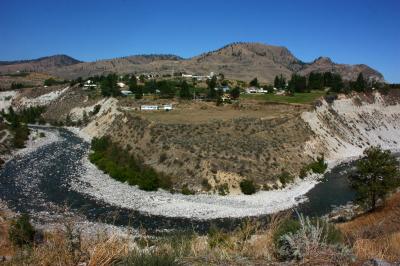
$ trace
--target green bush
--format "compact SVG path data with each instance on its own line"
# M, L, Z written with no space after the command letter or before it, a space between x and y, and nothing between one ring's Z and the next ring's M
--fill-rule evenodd
M209 182L208 179L204 178L203 180L202 178L202 187L207 191L211 190L212 187Z
M303 179L304 178L306 177L308 172L312 171L314 173L320 174L324 174L327 168L327 164L325 161L323 155L322 157L318 157L317 160L307 165L301 169L299 177Z
M189 189L187 184L183 185L183 186L181 190L181 193L185 195L193 195L194 193L193 191Z
M285 171L281 173L278 177L279 181L281 182L283 186L285 186L290 183L293 182L294 178L295 177L291 175L287 172Z
M98 167L99 169L108 174L113 178L121 182L127 182L131 185L138 185L139 189L147 191L155 191L159 188L168 189L172 188L172 182L170 177L161 173L156 172L153 168L147 166L130 154L128 150L120 148L107 137L93 138L91 145L93 151L89 156L90 161Z
M348 261L352 258L350 250L345 246L343 244L343 238L341 233L335 227L326 221L319 218L310 219L310 218L299 215L299 219L294 222L288 222L286 229L286 232L283 230L279 232L279 227L274 237L274 239L278 256L283 260L301 260L310 256L314 256L313 252L317 250L327 254L335 254L335 256L330 258L334 262L333 265L342 265L344 261ZM312 245L313 249L308 248ZM286 227L283 223L281 226Z
M8 231L9 238L11 242L15 245L19 246L28 245L32 244L34 239L35 231L29 220L29 215L27 214L23 214L15 220L12 221Z
M219 195L225 196L225 195L229 194L229 187L227 183L223 183L225 184L222 184L218 186L217 187L217 188Z
M283 237L286 235L295 235L303 226L298 219L293 218L289 218L279 225L273 236L273 240L277 250L283 249L281 248L286 245L286 239ZM318 226L321 230L323 236L327 244L342 244L344 240L343 234L332 224L328 223L327 221L320 218L313 218L309 220L311 226Z
M228 247L232 245L231 241L230 240L230 235L226 232L218 228L213 224L212 224L209 229L208 236L208 243L210 247L210 248L223 247Z
M240 186L242 193L247 194L245 195L250 195L255 193L256 191L256 186L255 186L253 181L251 180L246 179L240 182Z
M276 248L279 249L281 245L280 240L281 239L283 235L285 235L289 233L293 233L297 232L300 228L300 224L299 221L293 218L289 218L289 219L284 220L278 227L275 231L273 236L273 240Z

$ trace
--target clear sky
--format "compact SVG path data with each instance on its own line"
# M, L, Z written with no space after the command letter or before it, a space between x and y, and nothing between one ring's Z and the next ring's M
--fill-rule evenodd
M86 0L0 0L0 60L27 59L56 54L66 54L84 61L117 57L135 54L158 53L170 53L186 57L190 57L206 51L217 49L226 44L237 41L254 42L285 46L299 59L308 62L319 56L329 56L337 63L365 63L380 71L388 81L400 83L400 0L339 0L335 1L319 0L279 0L274 1L250 0L224 0L172 1Z

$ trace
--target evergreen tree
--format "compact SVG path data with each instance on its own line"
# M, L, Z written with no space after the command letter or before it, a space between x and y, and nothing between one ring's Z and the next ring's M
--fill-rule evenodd
M115 97L120 95L120 91L117 85L118 77L116 74L110 74L102 80L101 85L101 92L103 96L108 97L110 96Z
M332 73L330 72L325 72L323 76L324 87L328 87L331 88L332 86Z
M136 93L135 92L137 89L137 80L135 75L133 75L129 78L128 79L128 83L129 89L132 93Z
M342 78L340 74L333 74L332 76L332 80L331 89L333 92L338 92L336 93L344 92L344 84L342 80Z
M365 81L362 73L360 72L354 85L354 89L358 92L362 92L365 91L366 87L366 81Z
M217 98L217 93L216 89L217 83L217 78L218 77L214 76L212 78L207 80L208 90L208 97L209 99L213 99Z
M142 99L143 97L143 86L139 85L141 86L137 86L135 94L135 99Z
M185 99L191 99L192 97L192 93L190 92L190 88L187 82L184 79L180 85L180 90L179 92L180 98Z
M280 88L280 79L278 75L276 75L274 81L274 87L278 89Z
M384 151L379 147L370 147L364 151L364 157L358 161L356 165L357 169L355 173L350 176L350 180L357 193L357 200L370 209L375 209L379 199L384 200L386 196L400 186L400 181L399 177L400 173L398 169L398 163L395 157L391 153L390 151Z
M235 87L234 88L230 90L230 96L234 99L238 99L240 95L240 87L237 86Z
M254 79L250 81L249 85L253 87L259 87L259 83L257 77L254 78Z
M309 90L320 90L324 88L324 78L322 74L321 73L317 73L311 72L308 78L308 86Z
M292 93L295 92L299 92L301 93L306 92L307 88L307 86L306 77L295 74L293 74L290 81L289 82L288 90Z
M175 87L173 83L167 80L162 80L157 82L157 87L160 92L160 97L163 98L173 98L175 95Z

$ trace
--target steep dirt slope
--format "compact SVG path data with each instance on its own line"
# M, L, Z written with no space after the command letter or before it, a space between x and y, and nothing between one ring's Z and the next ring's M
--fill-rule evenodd
M400 148L400 94L398 90L392 90L387 95L383 95L378 92L365 94L354 94L350 96L341 96L331 104L322 99L319 106L312 112L306 112L302 114L302 118L308 123L313 131L317 136L310 144L309 150L312 151L314 147L323 147L325 153L327 157L333 160L338 160L361 155L364 149L372 145L376 146L379 145L384 149L388 149L395 150Z

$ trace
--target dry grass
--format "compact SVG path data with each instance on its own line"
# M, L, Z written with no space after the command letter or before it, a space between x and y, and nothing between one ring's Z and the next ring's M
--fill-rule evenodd
M362 260L373 258L378 258L390 261L399 261L400 259L400 193L396 193L386 202L385 206L373 212L365 214L349 222L337 225L338 227L345 235L350 245L352 245L355 255Z
M170 112L160 111L136 111L136 113L152 121L160 123L174 123L197 124L206 123L211 121L220 120L224 121L234 119L240 117L255 118L270 119L290 116L298 114L302 111L307 110L307 108L293 105L273 104L264 104L257 101L249 100L242 100L239 106L233 105L215 106L215 103L211 102L200 102L180 103L176 105L174 110Z
M99 241L99 243L95 245L89 253L90 259L87 265L90 266L103 266L112 265L123 257L127 256L129 251L128 244L127 242L116 237L112 235L112 237L103 241Z
M400 260L400 232L373 239L360 239L356 240L353 246L353 249L357 256L359 260L366 260L372 258L376 258L380 259L394 262Z

